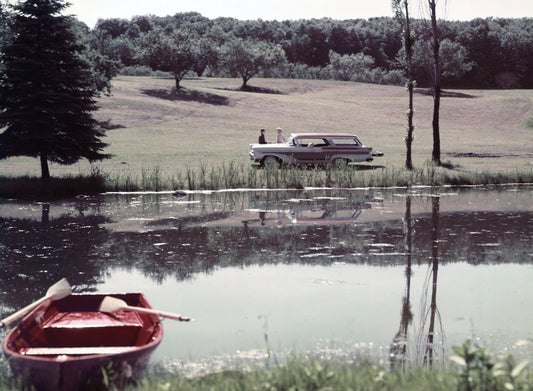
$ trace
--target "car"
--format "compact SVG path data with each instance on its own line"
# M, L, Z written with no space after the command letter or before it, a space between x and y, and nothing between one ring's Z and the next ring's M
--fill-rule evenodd
M278 167L283 164L290 165L296 165L300 164L309 165L318 165L331 164L339 168L345 167L351 162L370 162L376 157L384 156L382 152L375 151L370 147L363 145L355 134L347 133L292 133L286 143L256 144L250 144L249 156L252 161L259 164L264 167Z

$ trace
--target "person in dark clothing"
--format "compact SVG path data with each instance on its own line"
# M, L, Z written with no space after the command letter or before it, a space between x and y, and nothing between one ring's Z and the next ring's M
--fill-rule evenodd
M266 140L265 139L265 129L261 129L259 138L258 140L259 144L267 144Z

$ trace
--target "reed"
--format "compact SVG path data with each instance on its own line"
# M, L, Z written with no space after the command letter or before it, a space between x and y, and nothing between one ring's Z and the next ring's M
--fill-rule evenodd
M32 177L0 177L0 197L39 200L47 200L73 197L79 194L94 194L104 192L111 192L193 190L214 190L243 188L256 189L302 189L310 187L329 188L375 188L425 186L469 186L473 185L486 186L509 184L533 184L533 169L516 169L505 172L466 172L438 167L428 163L422 168L411 170L395 167L385 168L379 167L351 166L339 169L330 166L313 168L298 167L272 168L261 168L231 161L217 166L208 166L202 163L198 169L188 166L183 170L171 175L166 174L158 167L151 169L143 169L139 175L127 172L107 174L97 170L86 176L68 176L46 180Z

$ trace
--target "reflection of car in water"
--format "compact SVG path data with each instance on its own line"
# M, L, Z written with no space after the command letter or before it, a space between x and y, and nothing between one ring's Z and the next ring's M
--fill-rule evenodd
M372 204L366 203L358 204L349 209L335 208L335 205L330 205L314 206L310 208L300 207L290 211L288 215L292 223L334 223L351 222L357 219L362 212L363 209L370 209Z
M247 226L253 225L258 222L262 225L274 225L281 226L285 224L322 224L349 223L355 221L361 214L363 210L371 208L371 203L366 201L348 202L338 202L328 199L316 199L299 202L294 206L287 208L287 204L277 208L266 208L250 209L249 211L259 213L259 220L247 220L242 222Z

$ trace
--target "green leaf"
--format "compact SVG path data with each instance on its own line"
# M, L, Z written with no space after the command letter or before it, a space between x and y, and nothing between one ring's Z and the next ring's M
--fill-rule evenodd
M462 357L465 357L465 350L464 345L458 346L460 345L454 345L456 346L452 346L453 351L457 354Z

